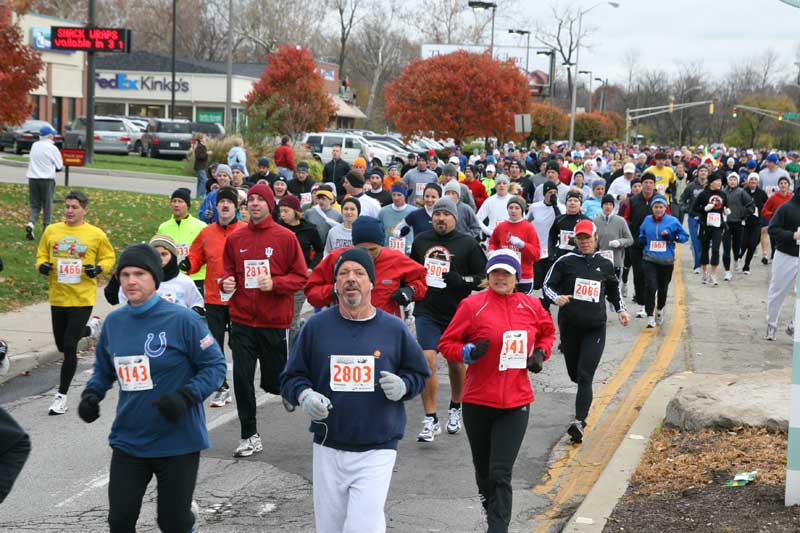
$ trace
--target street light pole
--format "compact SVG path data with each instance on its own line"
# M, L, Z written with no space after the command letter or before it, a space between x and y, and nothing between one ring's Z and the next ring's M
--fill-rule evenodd
M601 82L601 93L600 108L601 112L605 112L605 103L607 87L607 77L605 80L599 77L595 78L595 81Z
M617 9L621 5L617 2L612 2L600 2L585 10L579 12L578 19L578 31L576 41L575 72L572 89L571 102L570 127L569 142L570 149L574 144L575 115L576 111L577 85L577 77L579 61L580 44L582 29L582 19L583 15L604 4L607 4Z
M592 101L593 97L592 88L592 71L582 70L577 74L587 74L589 78L589 87L588 108L588 112L591 113L592 111Z
M494 2L475 0L471 0L467 3L469 7L476 11L482 11L480 10L490 9L492 10L491 29L490 51L490 55L493 59L494 33L495 19L495 15L497 4Z
M527 30L508 29L508 33L510 34L523 35L527 35L526 52L526 59L525 68L526 74L530 74L529 67L530 38L531 32Z
M171 95L170 114L170 118L175 119L176 82L176 8L177 0L172 0L172 35L171 58Z
M553 97L555 61L555 49L537 52L537 55L546 55L550 57L550 66L548 75L549 87L549 142L552 143L553 139Z
M682 107L680 108L679 123L679 129L678 146L681 147L683 139L683 118L684 108ZM701 89L703 86L696 86L681 92L681 104L685 103L685 98L687 94L695 90Z

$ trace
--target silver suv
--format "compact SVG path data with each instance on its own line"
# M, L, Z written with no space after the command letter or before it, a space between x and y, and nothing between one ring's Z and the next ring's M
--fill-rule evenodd
M118 117L100 116L95 116L94 135L94 151L100 153L106 153L127 154L134 150L134 140L140 135L137 127L127 119ZM86 144L86 117L78 117L68 126L65 136L65 146L70 147L84 148Z
M187 120L178 119L151 118L141 140L141 155L154 158L164 156L176 156L185 157L190 150L193 133L192 123Z

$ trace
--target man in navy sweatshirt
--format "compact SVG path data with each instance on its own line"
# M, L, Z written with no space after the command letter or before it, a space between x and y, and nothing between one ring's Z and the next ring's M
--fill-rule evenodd
M202 401L220 387L227 370L225 358L202 318L192 311L164 300L155 292L163 277L160 256L147 244L135 244L126 248L120 257L116 273L129 304L108 314L98 341L92 376L81 396L78 414L88 424L100 417L99 403L115 382L119 383L119 400L109 439L113 451L110 468L109 493L109 525L112 532L135 531L143 496L153 474L158 479L157 522L162 531L190 531L193 525L192 498L198 471L200 451L210 447Z
M339 304L312 316L297 336L285 369L280 378L281 392L285 400L302 407L312 420L310 430L314 435L313 456L313 486L316 529L318 533L349 531L385 531L385 519L383 510L400 441L407 421L403 401L411 399L422 391L430 371L421 349L400 319L371 305L371 294L375 281L375 269L370 255L363 248L353 248L342 253L334 268L335 289Z

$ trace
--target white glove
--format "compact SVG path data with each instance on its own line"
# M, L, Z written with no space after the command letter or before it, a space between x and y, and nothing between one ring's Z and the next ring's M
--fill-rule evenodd
M620 247L621 245L621 244L619 240L612 240L608 243L610 247L615 249Z
M731 211L728 207L724 208L724 213L726 217L730 215Z
M393 237L398 238L402 237L401 236L400 231L398 228L395 228L392 232Z
M525 244L525 243L521 238L512 235L509 239L510 244L519 248L524 248Z
M319 421L327 418L329 411L332 407L330 400L325 396L317 392L309 387L299 394L298 400L304 412L305 411L313 421Z
M705 206L704 210L707 212L711 211L712 210L716 208L715 204L711 203L710 203Z
M406 384L400 376L387 371L381 371L380 373L381 377L379 383L387 399L394 401L398 401L406 394L407 390Z

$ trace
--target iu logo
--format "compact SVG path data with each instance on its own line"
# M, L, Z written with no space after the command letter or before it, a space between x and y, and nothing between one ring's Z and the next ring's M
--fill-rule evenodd
M271 258L271 257L273 254L273 249L272 247L268 247L266 248L265 249L265 254L267 258Z

